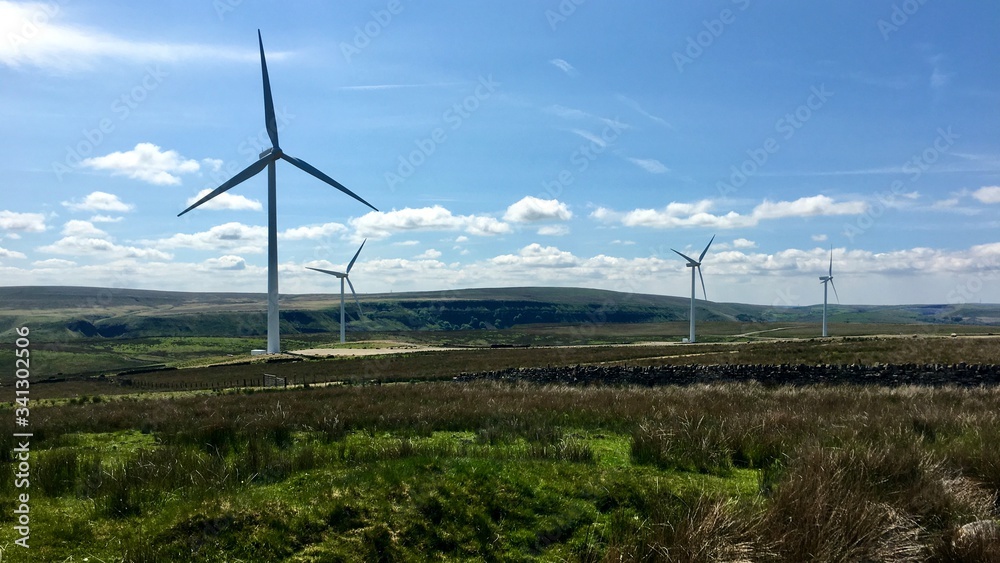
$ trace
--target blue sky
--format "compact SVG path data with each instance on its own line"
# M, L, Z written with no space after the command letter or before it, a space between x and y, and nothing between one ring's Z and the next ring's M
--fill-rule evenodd
M994 72L1000 53L995 37L1000 5L984 2L850 0L812 3L752 0L599 2L595 0L447 2L249 2L233 0L130 4L58 2L0 2L0 117L4 126L0 165L4 186L0 209L0 274L5 285L86 285L170 290L263 292L266 287L266 181L264 173L180 218L175 216L205 190L214 188L267 149L256 29L263 35L283 149L329 174L381 210L376 213L282 161L278 166L279 261L282 293L336 292L335 280L304 268L342 269L363 239L369 239L351 275L361 293L529 285L575 286L687 296L690 282L683 261L669 250L697 253L716 235L702 267L711 300L801 306L822 302L821 276L833 247L835 284L844 303L1000 302L1000 77Z

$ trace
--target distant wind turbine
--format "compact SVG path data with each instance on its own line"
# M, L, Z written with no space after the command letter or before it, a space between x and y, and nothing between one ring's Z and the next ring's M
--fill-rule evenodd
M180 213L180 216L210 200L254 176L267 166L268 172L268 303L267 326L267 353L272 354L280 352L278 292L277 237L276 204L276 161L283 159L298 168L377 211L375 207L333 179L304 161L284 153L279 146L278 131L260 29L258 35L263 83L265 122L266 128L272 147L261 153L258 160Z
M827 324L827 312L828 290L828 283L833 289L839 305L839 296L833 282L832 268L833 254L832 246L831 245L830 256L830 262L827 276L820 276L819 279L824 287L823 317L822 322L822 337L828 337Z
M360 314L363 315L360 304L353 285L349 278L349 274L363 247L367 239L365 239L343 273L330 270L308 267L308 269L324 273L335 276L340 279L340 342L345 344L345 304L344 300L345 290L344 285L345 279L350 288L353 296L357 304Z
M696 269L703 288L703 295L707 302L707 293L705 290L704 280L701 271L701 263L710 246L714 240L714 234L710 241L701 254L698 260L693 259L676 250L670 249L682 257L687 261L686 267L692 268L690 320L690 327L689 342L692 343L696 342L695 329L695 306L696 294L695 271Z

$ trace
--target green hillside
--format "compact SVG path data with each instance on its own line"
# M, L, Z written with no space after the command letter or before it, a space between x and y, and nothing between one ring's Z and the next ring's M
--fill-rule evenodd
M107 288L67 287L4 287L0 289L0 331L6 332L26 323L37 334L64 339L96 337L230 336L253 337L264 335L265 295L238 293L193 293ZM524 287L360 295L365 314L360 318L353 302L348 310L348 328L353 332L445 331L513 328L526 325L579 324L631 324L680 322L688 319L688 298L574 288ZM831 323L1000 325L1000 305L965 305L860 306L840 305L830 306ZM281 321L283 334L318 334L339 331L339 295L329 294L282 295ZM698 318L704 322L767 323L814 323L820 321L822 306L780 307L698 301Z

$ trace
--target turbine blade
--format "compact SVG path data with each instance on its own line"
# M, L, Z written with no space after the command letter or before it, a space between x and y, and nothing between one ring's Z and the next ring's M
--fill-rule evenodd
M269 155L260 159L243 170L214 190L177 215L178 217L208 201L257 174L271 162Z
M339 277L346 277L346 274L330 270L321 269L317 268L307 267L305 268L315 271L320 272Z
M699 264L696 261L680 252L673 249L670 249L674 252L682 257L686 260L691 264Z
M378 211L375 207L345 187L314 167L302 160L291 156L285 153L281 153L281 157L298 168L336 188L376 211Z
M355 291L355 289L349 277L345 277L347 282L350 287L352 294L359 310L359 314L364 317L363 311L361 307L360 302Z
M832 271L833 253L832 246L831 244L830 259L829 270L829 274L828 274L832 279Z
M702 274L701 267L697 265L696 269L698 270L699 279L700 278L703 290L703 295L706 302L707 300L707 292L705 288L705 285L704 280Z
M366 241L366 239L365 239L352 259L347 267L346 272L348 275L351 270L361 251Z
M703 259L709 248L714 240L715 236L716 235L713 235L710 241L701 254L698 261L700 263Z
M266 129L272 145L276 150L279 146L277 126L267 68L260 30L258 28L258 35L262 72L263 82L265 121Z
M830 284L834 291L838 304L840 304L839 297L834 283L832 277L831 277L830 281L829 279Z

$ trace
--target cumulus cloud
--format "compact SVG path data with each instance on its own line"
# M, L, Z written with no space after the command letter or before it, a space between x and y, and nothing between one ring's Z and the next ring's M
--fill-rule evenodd
M829 237L825 234L815 234L817 235L812 235L811 238L813 241L820 242L826 241Z
M818 195L790 201L773 202L765 200L746 215L731 211L722 215L710 213L717 203L711 200L704 200L693 203L672 202L662 209L638 209L627 212L620 212L601 207L591 213L591 217L601 222L619 222L626 226L639 226L657 228L696 227L708 227L725 229L756 226L760 221L799 217L854 215L864 213L869 207L865 201L854 201L836 202L826 195Z
M732 241L733 247L739 249L748 249L757 247L757 243L753 241L749 240L745 238L738 238Z
M242 195L225 192L200 205L198 209L221 210L242 210L261 211L263 208L260 201L250 199ZM193 204L210 193L214 189L207 188L202 190L187 200L186 207Z
M77 266L77 263L69 260L68 260L54 258L42 260L32 262L32 266L42 269L64 269Z
M117 195L99 191L95 191L84 197L82 201L78 202L74 201L63 201L62 205L74 211L82 211L97 212L101 211L121 213L128 212L134 209L133 205L122 202Z
M627 159L637 166L648 172L655 174L662 174L670 171L670 169L661 162L655 159L649 159L631 158L631 157Z
M291 228L283 232L279 233L279 238L290 240L313 240L326 238L346 232L348 227L340 223L328 223Z
M36 213L19 213L5 210L0 212L0 229L6 231L15 233L26 232L44 232L46 228L44 215Z
M417 259L436 259L442 256L441 252L437 250L432 248L433 249L428 249L424 252L414 257Z
M407 208L385 212L370 212L360 217L351 219L349 224L355 229L357 237L379 239L388 237L397 232L414 231L451 231L460 230L472 235L485 236L504 234L511 232L510 225L488 216L466 215L454 215L447 209L439 205L431 207L417 208Z
M62 235L66 236L81 237L94 237L105 238L109 235L104 231L95 227L91 222L79 220L70 220L64 224L62 231Z
M72 235L66 236L52 244L37 248L41 252L74 256L97 256L109 259L134 258L152 260L168 260L172 258L171 254L154 249L118 245L106 239L93 237Z
M971 196L982 203L991 204L1000 203L1000 186L986 186L972 192Z
M20 252L7 249L0 247L0 258L10 258L25 259L27 256Z
M92 216L89 220L92 223L114 223L121 222L124 218L120 216L118 217L114 217L107 215L99 215L101 214Z
M509 206L503 218L505 221L517 223L534 222L558 220L563 221L568 220L573 216L566 204L555 199L548 200L527 196Z
M231 271L236 270L244 270L248 267L245 259L239 256L231 255L225 255L220 257L207 259L201 264L206 268L214 270L227 270Z
M145 241L141 242L156 248L190 248L200 250L226 250L237 253L263 253L267 246L267 228L263 226L250 226L237 222L230 222L221 225L213 226L209 230L191 234L179 233L164 239Z
M99 157L85 159L80 163L84 166L98 170L108 170L114 175L123 175L156 185L179 185L181 181L179 175L198 172L200 168L198 161L182 157L174 150L163 151L160 147L151 143L138 143L132 150L115 152Z
M564 251L552 246L543 246L537 243L533 243L521 248L516 255L510 254L498 256L491 259L492 264L501 266L530 267L563 268L579 265L580 261L572 253Z

